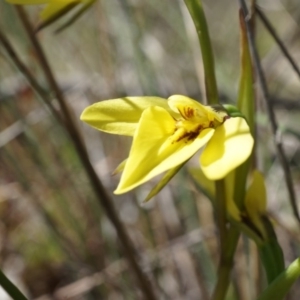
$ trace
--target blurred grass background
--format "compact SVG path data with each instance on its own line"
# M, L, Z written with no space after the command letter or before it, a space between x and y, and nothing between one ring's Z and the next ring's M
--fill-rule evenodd
M182 0L103 0L97 2L76 23L59 34L54 34L57 23L41 31L38 35L60 86L67 99L98 175L111 195L119 215L133 242L139 256L140 264L149 277L160 299L208 299L215 282L219 249L210 202L197 189L185 167L157 197L145 205L140 205L155 180L125 195L112 196L120 177L110 174L128 154L131 139L98 132L79 121L79 116L85 107L97 101L130 95L155 95L166 98L173 94L184 94L200 100L204 99L201 56L195 30ZM32 299L141 299L141 294L124 258L114 229L99 206L72 143L65 130L49 112L0 46L0 262L2 270ZM299 199L300 189L299 109L300 105L300 81L262 24L257 20L256 36L261 57L291 166L295 189ZM299 228L292 216L282 172L277 159L264 105L257 88L258 164L267 179L269 212L274 219L287 264L299 255ZM215 55L217 80L222 101L235 103L239 76L239 30L237 1L208 1L203 1ZM265 279L254 244L244 237L240 240L233 276L234 280L227 299L251 300L263 289ZM258 1L297 63L300 59L300 4L295 0ZM13 7L0 1L0 27L38 81L51 95L33 50ZM40 7L26 7L33 23L37 23ZM288 299L299 299L300 285L296 284ZM198 166L196 156L188 166ZM3 291L0 299L8 299Z

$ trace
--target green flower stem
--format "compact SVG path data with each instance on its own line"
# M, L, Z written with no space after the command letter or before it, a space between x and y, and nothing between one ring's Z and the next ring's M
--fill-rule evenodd
M234 255L237 245L240 233L235 227L231 227L228 231L226 237L226 243L221 250L221 258L218 270L217 282L212 295L212 300L224 300L226 296L230 281L230 274L233 267L233 263Z
M196 28L202 54L203 63L204 67L205 78L205 82L207 101L209 105L217 104L219 103L217 86L214 67L214 63L213 52L211 44L207 25L206 20L203 9L202 2L199 0L185 0L185 3L190 13Z
M10 295L13 300L27 300L27 299L15 285L6 277L4 273L0 270L0 284L2 288L6 291L8 295Z
M225 184L224 180L216 181L216 209L217 221L219 230L220 238L220 260L218 270L217 283L214 290L212 298L214 300L221 300L225 299L228 288L230 281L230 275L233 265L233 258L237 244L239 233L236 229L232 228L228 231L226 226L227 220L226 205L226 201L225 194L226 196Z
M225 188L226 189L224 180L219 180L215 182L216 188L216 215L220 238L220 248L222 249L225 247L226 243L226 238L227 232L226 225L227 221L226 204L226 197L225 199L226 192Z

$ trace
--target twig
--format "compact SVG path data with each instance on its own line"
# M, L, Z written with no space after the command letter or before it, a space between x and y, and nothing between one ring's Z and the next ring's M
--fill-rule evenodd
M0 284L7 293L15 300L27 300L27 299L15 285L6 277L4 273L0 270Z
M32 87L35 92L39 95L46 104L54 116L62 123L63 123L63 121L57 110L55 109L46 93L36 80L27 67L21 60L14 49L9 41L1 30L0 31L0 41L2 45L6 51L9 56L15 64L18 69L24 76Z
M22 7L17 6L16 9L31 42L36 52L37 57L42 68L45 74L46 78L58 101L63 115L65 119L66 128L75 147L75 148L93 188L99 202L105 211L109 219L114 226L121 242L126 256L142 291L145 299L152 300L156 299L154 292L146 276L142 271L136 260L135 251L127 233L119 218L117 213L113 205L113 201L109 196L97 175L89 159L88 154L77 129L63 95L53 75L52 71L42 48L37 38L25 12Z
M288 191L290 203L295 217L300 224L300 218L296 202L296 197L294 189L290 170L289 166L284 150L282 143L281 136L278 130L278 126L275 115L269 95L268 89L266 81L259 57L258 52L256 48L254 36L253 32L251 28L250 20L247 7L244 0L239 0L245 19L247 34L249 40L249 44L251 53L256 69L258 80L260 84L262 92L266 105L271 125L271 127L277 152L281 165L283 169L286 183Z
M299 77L300 77L300 70L298 66L283 43L280 39L277 33L272 25L263 12L256 6L255 5L255 10L263 23L274 39L278 45L281 50L283 54L287 59L290 63L292 67Z

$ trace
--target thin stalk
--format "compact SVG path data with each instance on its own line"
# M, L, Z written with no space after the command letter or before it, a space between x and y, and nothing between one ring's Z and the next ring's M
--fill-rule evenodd
M89 159L88 154L77 129L71 113L67 105L63 95L55 79L47 59L41 46L37 38L34 33L34 31L23 8L18 6L16 9L31 42L35 50L38 60L50 87L53 91L59 103L63 115L65 119L66 128L68 132L84 168L93 188L99 202L105 211L109 219L115 228L130 266L136 278L145 299L152 300L156 299L152 288L146 276L142 271L137 261L134 248L130 239L116 211L112 200L107 193L92 165Z
M13 300L27 300L27 299L17 287L8 279L4 273L0 270L0 284L2 288L6 291L8 295L10 295Z
M212 298L214 300L222 300L225 298L228 288L230 280L230 275L233 264L233 258L237 244L239 234L237 230L233 229L229 233L227 229L226 198L225 184L224 180L216 181L216 215L220 238L220 260L218 270L218 279ZM201 49L204 68L207 103L211 105L219 103L217 84L215 75L213 51L211 44L207 24L201 0L185 0L185 3L190 13L196 28L197 33Z
M214 289L212 300L221 300L225 299L228 288L230 281L230 275L233 265L233 258L239 235L238 231L234 230L228 231L227 228L226 197L226 189L224 180L219 180L215 182L216 186L216 215L220 238L220 258L217 277L217 283Z
M224 300L226 296L230 282L230 275L233 268L234 259L234 255L237 245L240 234L238 230L234 227L231 227L227 233L226 245L220 251L222 252L219 266L218 271L217 282L214 289L213 294L211 300Z
M297 73L298 77L300 77L300 70L297 64L290 54L288 50L283 43L279 37L276 31L268 19L262 11L256 6L255 7L255 11L263 23L278 45L281 50L283 54L287 59L296 73Z
M226 242L227 229L226 226L227 221L226 204L226 192L225 181L223 180L219 180L215 182L216 190L216 215L219 232L220 238L220 250L224 249Z
M210 40L209 35L207 24L201 0L184 0L187 7L190 13L196 28L197 33L201 49L204 68L205 76L205 82L207 102L212 105L213 104L219 104L219 99L218 95L217 84L215 74L214 61L213 52Z
M62 123L64 122L61 118L61 117L57 111L52 104L47 94L44 90L39 84L31 73L27 67L21 60L14 49L9 41L1 30L0 31L0 41L2 45L6 51L9 56L15 64L18 69L24 76L33 89L43 100L54 116Z
M245 21L248 39L251 53L256 69L258 81L259 81L264 99L266 104L267 110L269 116L270 122L278 157L282 167L288 191L290 203L296 220L300 223L300 218L296 202L296 197L293 185L292 178L289 165L287 160L283 146L280 132L278 130L278 126L277 122L270 98L266 81L256 46L255 41L254 35L253 31L251 27L250 19L248 16L248 10L244 0L239 0L243 13L245 17Z

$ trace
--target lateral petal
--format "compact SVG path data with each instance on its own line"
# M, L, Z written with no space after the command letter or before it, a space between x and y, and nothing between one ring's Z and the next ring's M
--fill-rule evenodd
M250 217L253 218L256 216L260 216L265 214L266 212L267 198L266 193L266 189L263 175L258 171L256 169L253 173L253 180L248 189L246 194L245 201L245 206Z
M28 5L41 4L47 3L50 1L48 0L5 0L8 2L14 4Z
M173 143L171 137L174 132L175 126L175 121L168 111L160 107L156 106L147 108L143 113L134 136L132 147L121 178L119 185L114 193L119 194L124 193L132 189L158 175L181 164L192 156L212 137L214 130L210 128L203 130L195 140L191 141L181 140Z
M250 132L249 126L243 118L237 117L226 120L223 125L217 127L215 133L205 148L200 158L200 162L201 168L207 177L212 180L218 180L224 178L227 174L245 161L251 154L254 142L253 138Z
M86 108L81 115L80 119L93 127L99 130L110 133L115 134L133 136L142 113L146 109L151 106L158 106L170 111L167 100L159 97L126 97L115 99L102 101L94 104Z
M248 215L251 221L263 236L266 237L268 236L262 218L266 213L267 197L265 184L263 175L259 171L255 170L253 173L253 177L252 182L249 187L246 193L245 200L245 207Z
M55 20L62 15L68 11L81 1L79 0L65 0L61 1L55 0L51 0L53 1L49 1L49 3L46 7L41 13L40 16L43 21Z
M152 189L144 200L143 203L146 203L159 193L167 184L178 172L186 162L184 162L174 168L171 169L166 172L162 178Z

